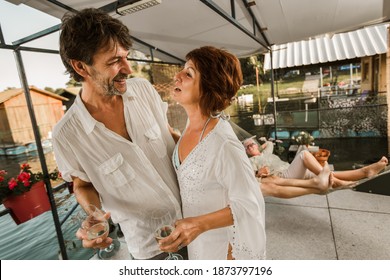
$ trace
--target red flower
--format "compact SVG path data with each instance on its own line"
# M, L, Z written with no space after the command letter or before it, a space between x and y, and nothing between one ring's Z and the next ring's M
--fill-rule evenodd
M31 168L28 163L23 163L25 164L21 164L20 169L22 170L26 170L31 169Z
M23 182L24 181L29 180L31 176L29 173L25 172L21 172L17 177L18 180Z
M25 163L20 165L21 171L17 176L10 179L4 175L8 174L5 170L0 170L0 203L8 197L12 195L16 196L21 195L26 192L30 191L32 185L39 181L43 180L43 173L41 172L33 173L29 164ZM52 180L58 180L58 169L56 169L51 173L49 173L49 178Z
M23 183L23 185L27 187L30 186L30 177L31 177L29 173L25 172L21 172L17 177L17 180Z
M8 186L10 190L13 190L17 185L17 181L13 178L11 178L8 183Z

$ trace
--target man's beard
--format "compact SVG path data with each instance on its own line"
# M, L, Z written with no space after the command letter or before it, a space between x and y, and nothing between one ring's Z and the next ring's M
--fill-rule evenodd
M121 95L125 92L121 92L117 89L116 89L114 84L116 79L126 79L128 75L119 73L110 81L106 82L102 76L98 73L94 71L93 76L93 78L95 82L98 87L102 88L102 95L108 97L119 95Z
M104 90L104 96L109 96L122 95L123 93L117 90L114 85L114 81L112 81L107 84L103 84L102 86Z
M115 76L112 81L106 84L103 84L103 87L105 91L105 95L108 96L122 95L125 92L120 92L119 90L115 88L114 84L116 79L126 79L127 77L127 75L123 74L119 74Z

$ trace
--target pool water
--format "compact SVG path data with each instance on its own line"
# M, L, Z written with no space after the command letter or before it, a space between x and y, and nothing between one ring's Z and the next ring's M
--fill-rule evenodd
M61 258L60 249L51 210L44 213L24 223L17 226L9 214L0 217L0 259L5 260L57 260ZM76 238L75 233L79 225L69 217L62 226L62 230L68 255L68 259L80 260L89 259L94 255L94 250L82 248L81 241ZM58 211L60 221L62 221L67 214L73 207L76 203L74 195L70 195L67 189L64 189L55 193L56 200L60 201ZM4 210L4 206L0 204L0 211ZM79 210L78 206L75 212Z

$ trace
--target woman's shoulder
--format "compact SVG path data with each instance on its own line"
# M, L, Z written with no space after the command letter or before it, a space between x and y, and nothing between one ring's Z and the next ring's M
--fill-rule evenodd
M233 129L230 124L227 120L220 119L216 127L215 128L215 132L217 140L221 146L228 143L233 145L238 146L243 148L243 146L239 139L237 137L233 130Z

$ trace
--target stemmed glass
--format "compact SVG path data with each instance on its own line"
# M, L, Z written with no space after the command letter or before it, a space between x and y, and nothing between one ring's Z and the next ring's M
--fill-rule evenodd
M157 242L162 239L170 235L174 230L175 229L173 225L173 219L168 209L155 209L151 214L151 226L156 229L154 233L154 236L157 241ZM184 258L180 255L181 254L168 252L168 257L164 259L167 260L181 260Z
M108 237L109 231L109 225L108 221L104 216L104 212L95 206L90 204L85 210L86 213L80 214L79 218L81 221L81 228L85 231L88 240L93 240L99 238L105 239L104 238Z
M98 257L101 259L109 259L116 254L120 247L120 242L117 238L116 227L111 220L107 221L109 222L109 235L113 240L111 244L107 247L98 251Z
M88 240L93 240L97 238L101 238L103 239L108 237L110 233L110 225L109 221L105 217L105 212L102 210L91 204L85 209L85 213L81 212L78 218L81 223L81 228L85 231ZM106 248L98 250L98 257L101 259L108 259L114 255L119 249L120 243L116 238L113 238L113 242Z

